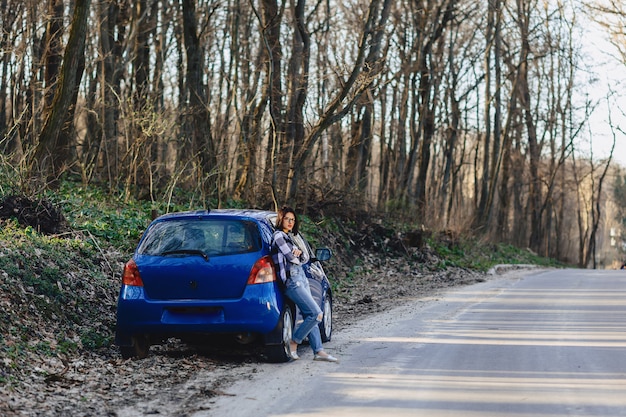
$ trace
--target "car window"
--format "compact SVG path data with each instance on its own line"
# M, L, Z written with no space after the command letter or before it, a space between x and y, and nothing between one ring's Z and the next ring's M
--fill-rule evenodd
M217 256L257 251L261 249L261 239L258 228L255 222L243 220L202 219L204 220L174 220L155 223L148 231L138 249L138 254L153 255L166 255L174 253L183 253L193 251L200 251L210 256Z

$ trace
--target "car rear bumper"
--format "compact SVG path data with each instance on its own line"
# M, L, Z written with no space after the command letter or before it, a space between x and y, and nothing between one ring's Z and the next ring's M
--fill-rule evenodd
M200 333L227 334L247 333L266 334L276 328L284 303L281 295L277 292L274 282L265 284L249 285L241 298L232 300L178 300L158 301L147 299L143 287L123 286L119 296L117 310L116 344L123 346L131 345L133 335L151 335L163 337L178 337Z

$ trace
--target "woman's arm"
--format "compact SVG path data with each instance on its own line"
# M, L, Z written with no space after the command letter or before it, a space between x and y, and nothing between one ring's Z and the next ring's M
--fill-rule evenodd
M274 245L276 246L277 250L281 252L288 262L298 264L300 263L298 257L294 255L293 250L293 243L289 242L287 237L285 233L281 231L277 231L274 235Z

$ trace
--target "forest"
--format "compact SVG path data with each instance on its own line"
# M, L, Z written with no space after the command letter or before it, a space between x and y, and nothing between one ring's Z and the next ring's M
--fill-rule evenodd
M599 104L586 93L593 85L593 62L585 56L581 42L589 21L599 25L615 47L614 59L626 70L626 9L620 0L346 0L0 0L0 143L2 171L12 179L12 192L35 194L67 180L105 187L112 194L163 203L186 197L190 206L272 208L288 203L304 213L344 216L384 216L426 228L482 236L493 242L505 242L585 268L609 263L598 259L599 247L614 238L620 255L621 229L626 229L626 195L623 171L610 156L598 159L587 151L592 138L587 123ZM625 132L607 116L614 144L625 139ZM624 108L613 106L611 112L624 115Z

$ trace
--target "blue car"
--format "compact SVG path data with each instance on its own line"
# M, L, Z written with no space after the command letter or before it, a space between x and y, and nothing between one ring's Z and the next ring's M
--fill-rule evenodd
M270 211L229 209L173 213L161 216L152 222L145 231L131 260L125 265L117 308L116 343L119 347L123 358L147 357L151 345L158 344L171 337L196 340L213 336L231 336L241 343L261 342L265 359L271 362L284 362L290 359L289 343L294 325L299 314L293 303L283 295L282 286L271 258L271 244L276 213ZM332 294L329 282L320 262L331 258L331 250L324 248L317 249L314 254L304 237L301 244L309 251L311 261L303 267L310 281L311 291L324 313L320 328L323 342L330 341L332 333Z

